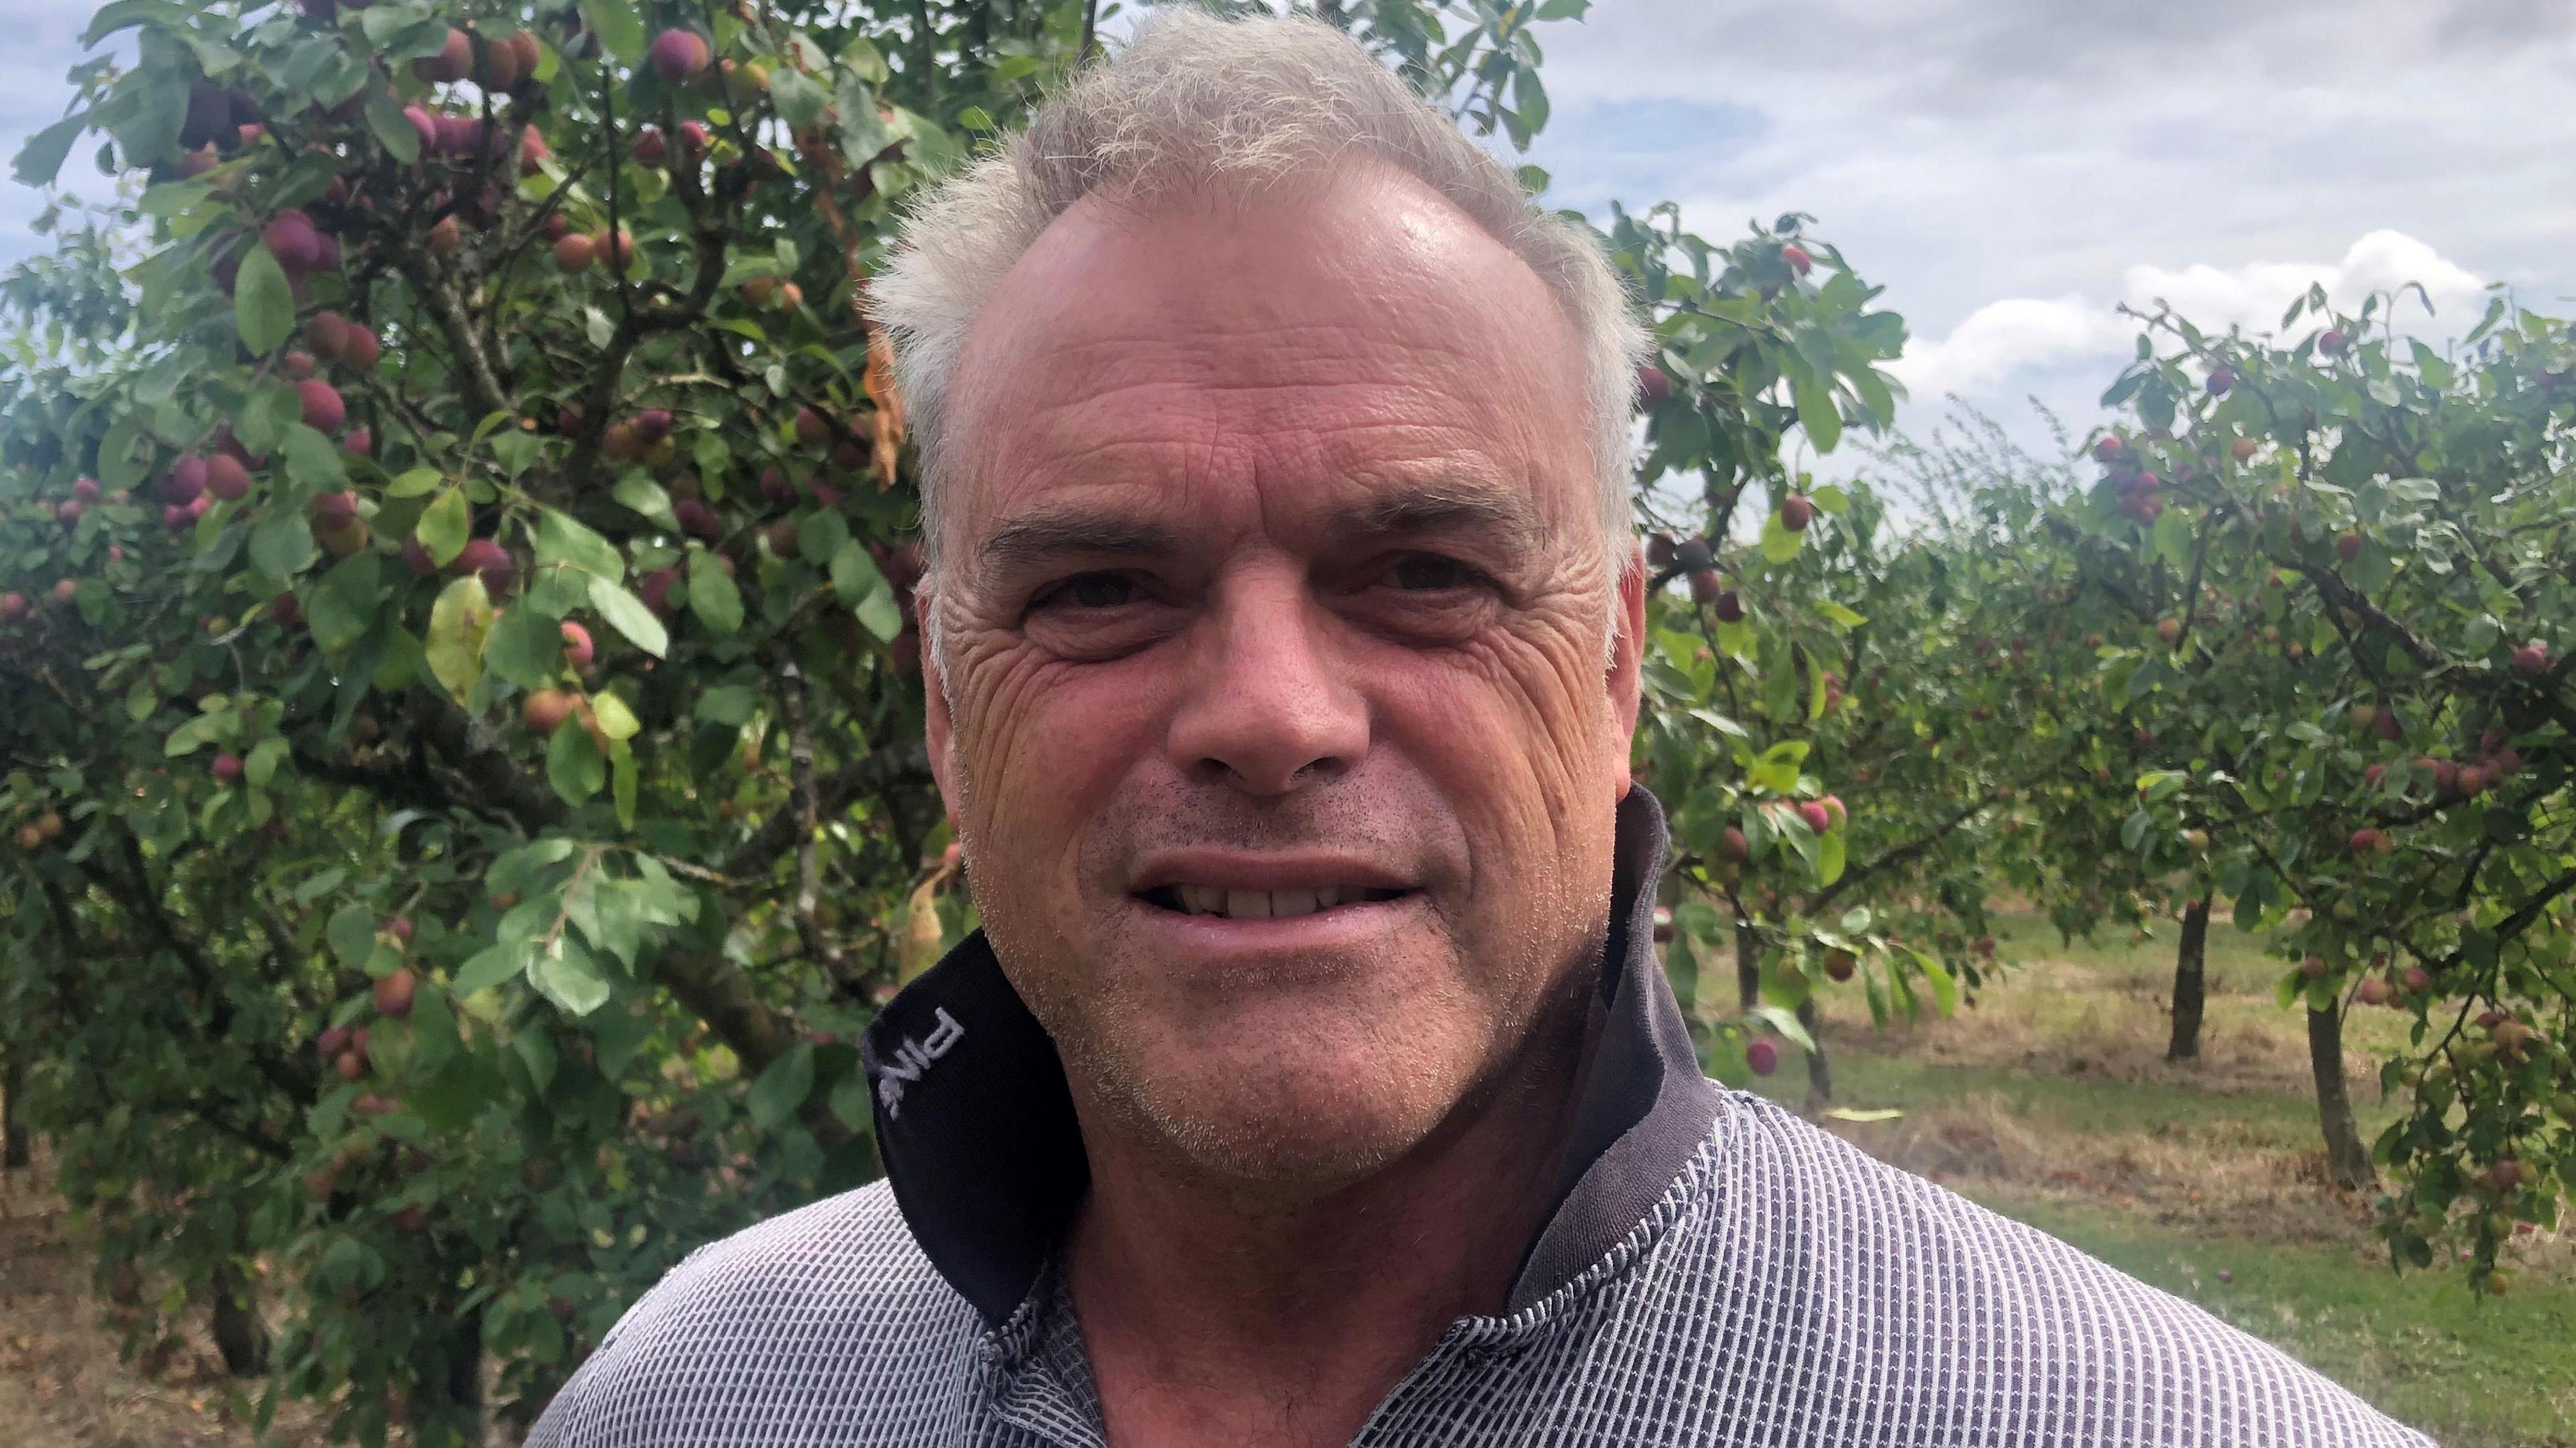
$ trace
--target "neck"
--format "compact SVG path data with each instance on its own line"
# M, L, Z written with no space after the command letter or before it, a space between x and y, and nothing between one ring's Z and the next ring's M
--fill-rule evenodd
M1357 1180L1292 1193L1176 1171L1167 1154L1125 1138L1074 1090L1091 1166L1091 1186L1067 1227L1063 1265L1090 1357L1111 1442L1125 1448L1198 1441L1287 1446L1349 1443L1378 1403L1458 1316L1500 1311L1523 1253L1542 1227L1573 1121L1576 1088L1601 1029L1596 991L1575 990L1540 1021L1525 1050L1424 1142L1388 1166Z

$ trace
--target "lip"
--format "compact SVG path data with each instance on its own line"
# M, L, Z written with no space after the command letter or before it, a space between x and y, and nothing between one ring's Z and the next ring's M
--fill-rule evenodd
M1313 962L1335 957L1375 956L1368 946L1382 944L1390 932L1403 928L1428 908L1426 897L1417 890L1390 899L1351 902L1297 916L1240 918L1192 914L1167 908L1138 895L1129 896L1128 906L1142 916L1146 929L1161 942L1160 952L1168 958L1219 966L1274 964L1301 957ZM1288 885L1273 888L1312 888Z
M1420 882L1393 870L1351 856L1329 852L1249 853L1217 850L1195 849L1158 852L1141 861L1127 889L1135 897L1163 887L1187 884L1228 890L1268 892L1335 887L1412 891L1420 889Z

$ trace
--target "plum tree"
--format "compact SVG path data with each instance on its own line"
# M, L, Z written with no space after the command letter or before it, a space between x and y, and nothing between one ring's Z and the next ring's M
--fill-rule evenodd
M2344 316L2312 289L2284 320L2326 324L2287 342L2207 333L2162 309L2140 316L2149 342L2104 399L2129 415L2093 445L2104 476L2056 517L2103 605L2182 624L2156 647L2106 645L2093 670L2102 695L2154 714L2171 745L2141 779L2123 842L2146 859L2174 830L2208 830L2202 873L2244 930L2270 928L2289 960L2278 986L2282 1004L2305 1006L2330 1169L2339 1181L2367 1187L2385 1167L2399 1182L2376 1199L2393 1261L2430 1264L2440 1244L2469 1252L2474 1282L2489 1282L2512 1221L2555 1221L2570 1139L2549 1126L2551 1101L2576 1075L2562 1047L2573 985L2557 972L2572 943L2561 902L2576 886L2567 795L2576 707L2551 642L2576 603L2565 554L2576 498L2543 482L2541 459L2576 403L2558 383L2576 354L2576 328L2496 302L2453 358L2392 335L2385 294ZM2397 1008L2413 1016L2412 1047L2384 1063L2382 1086L2411 1093L2412 1111L2368 1145L2355 1128L2343 1078L2342 1012L2351 1004ZM2126 477L2152 464L2168 478L2166 511L2144 524L2119 508ZM2535 1031L2543 1044L2508 1063L2465 1026L2488 1014ZM2491 1171L2502 1160L2553 1163L2529 1176Z
M296 7L107 7L98 25L120 48L76 71L74 108L20 151L19 178L48 185L85 135L128 191L8 277L0 305L31 344L0 363L0 742L0 1049L12 1112L58 1141L64 1191L98 1217L100 1249L232 1323L283 1322L276 1350L240 1358L272 1394L320 1400L346 1439L478 1442L487 1416L524 1423L634 1297L692 1244L876 1171L854 1041L903 965L971 927L922 749L913 450L886 343L865 318L866 287L899 206L1098 50L1087 0L994 7L966 0L715 8L316 3ZM1546 114L1528 13L1455 0L1388 0L1342 22L1423 90L1522 147Z

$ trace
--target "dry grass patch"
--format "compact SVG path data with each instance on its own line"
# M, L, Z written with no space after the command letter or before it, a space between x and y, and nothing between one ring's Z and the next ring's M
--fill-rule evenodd
M0 1191L0 1442L12 1448L293 1448L324 1442L312 1410L282 1408L265 1438L251 1430L253 1399L224 1370L202 1320L188 1320L186 1330L150 1345L131 1362L120 1361L120 1334L90 1283L95 1251L53 1193L41 1145L34 1167L1 1174Z

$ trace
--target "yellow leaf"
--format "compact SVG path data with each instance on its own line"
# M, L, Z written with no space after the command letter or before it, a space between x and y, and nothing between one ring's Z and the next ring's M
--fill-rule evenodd
M479 575L470 573L446 585L433 605L425 652L432 674L461 702L471 694L482 673L482 651L496 614Z
M862 378L864 390L874 405L872 464L881 492L892 487L896 480L899 451L906 434L905 405L894 380L891 345L882 329L876 329L870 339L867 364Z
M926 880L912 894L908 903L905 927L898 951L899 983L908 983L935 964L940 957L943 931L936 905L936 892L945 877L943 872Z

